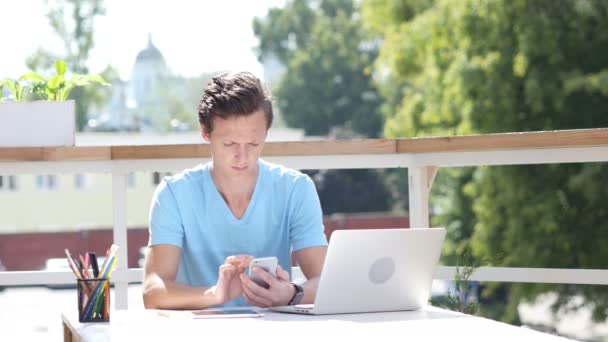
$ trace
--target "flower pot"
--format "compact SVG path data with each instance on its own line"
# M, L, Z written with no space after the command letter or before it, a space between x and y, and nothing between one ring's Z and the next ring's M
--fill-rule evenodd
M75 103L72 99L68 101L60 102L43 101L0 103L0 147L30 147L53 146L74 146L75 142Z

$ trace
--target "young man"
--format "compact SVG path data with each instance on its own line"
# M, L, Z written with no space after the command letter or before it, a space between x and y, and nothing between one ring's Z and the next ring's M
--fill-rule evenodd
M143 300L146 308L195 309L217 306L234 306L253 305L263 307L302 303L313 303L327 247L319 200L313 183L309 177L297 171L263 161L260 157L273 116L271 100L258 79L249 72L215 76L204 91L198 110L202 138L210 144L212 161L163 180L155 191L150 210L150 246L144 268ZM270 285L267 289L258 285L243 273L253 257L277 256L279 260L276 279L259 267L254 270ZM292 250L297 263L308 280L300 286L289 282Z

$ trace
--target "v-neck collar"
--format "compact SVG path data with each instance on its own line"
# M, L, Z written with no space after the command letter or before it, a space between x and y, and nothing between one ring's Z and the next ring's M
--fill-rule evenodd
M251 214L250 214L257 198L257 193L262 190L259 190L263 172L260 161L258 159L257 163L258 169L258 173L256 181L251 198L243 215L239 220L231 210L219 191L211 175L211 165L209 165L207 175L207 179L210 183L212 188L213 188L212 192L214 193L215 200L221 202L221 206L225 216L229 217L231 222L238 224L243 224Z

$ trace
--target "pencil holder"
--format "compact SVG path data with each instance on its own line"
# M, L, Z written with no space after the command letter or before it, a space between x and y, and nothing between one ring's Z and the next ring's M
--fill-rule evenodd
M109 322L110 300L110 283L109 278L103 278L99 279L77 279L78 299L78 304L79 322Z

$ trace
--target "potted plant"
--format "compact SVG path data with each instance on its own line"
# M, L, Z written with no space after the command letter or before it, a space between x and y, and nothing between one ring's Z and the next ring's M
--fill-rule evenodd
M54 66L56 74L47 78L34 72L27 73L16 80L5 79L0 81L0 147L64 146L73 146L75 142L75 102L67 99L72 89L92 83L103 85L108 85L100 75L86 75L74 74L69 78L65 77L67 68L65 61L56 61ZM2 98L3 88L8 89L9 98Z

